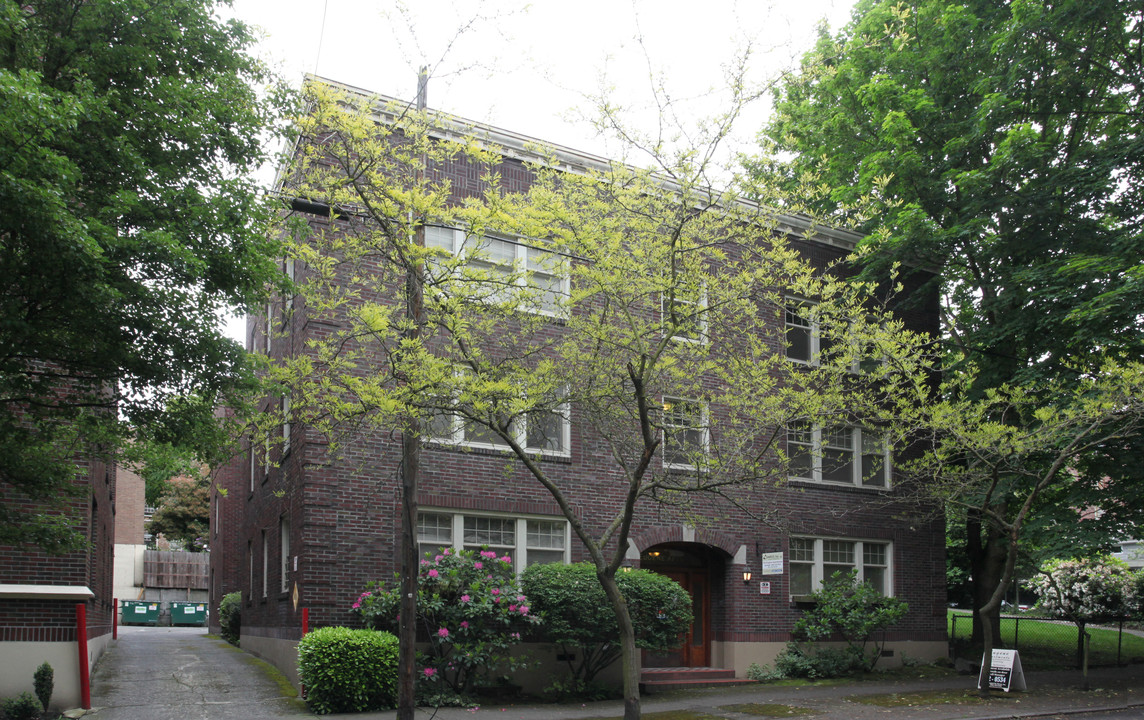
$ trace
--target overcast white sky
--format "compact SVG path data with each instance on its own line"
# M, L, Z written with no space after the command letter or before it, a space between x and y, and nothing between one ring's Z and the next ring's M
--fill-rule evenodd
M594 115L585 95L598 93L604 81L615 90L613 97L631 110L631 122L642 130L654 128L650 76L660 76L669 95L683 101L683 123L712 114L726 105L718 99L725 85L723 68L751 44L750 82L761 85L792 65L813 42L815 26L824 19L835 29L847 21L854 0L691 0L536 0L531 5L507 0L380 0L234 0L232 13L266 34L258 51L296 85L305 72L406 100L415 97L417 68L424 64L434 69L429 88L429 107L577 150L618 158L618 148L595 133L588 121ZM749 149L767 111L761 102L740 119L726 158L735 149Z
M749 42L753 47L751 80L762 82L793 62L811 44L815 25L824 18L836 29L847 20L854 0L691 0L537 0L530 4L502 0L410 0L406 2L357 0L234 0L233 14L266 32L261 51L293 82L307 72L405 100L415 95L417 67L426 63L435 69L429 90L430 107L579 150L606 155L608 148L577 115L591 113L583 95L598 91L603 72L621 100L635 108L648 106L651 70L661 73L674 97L701 99L693 106L695 116L719 107L718 99L706 94L723 86L722 68ZM740 124L738 140L748 143L765 115L761 106Z

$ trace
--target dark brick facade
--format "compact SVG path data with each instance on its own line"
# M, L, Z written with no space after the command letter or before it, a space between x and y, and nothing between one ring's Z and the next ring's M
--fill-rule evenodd
M289 640L301 637L301 607L309 608L311 627L355 624L350 606L368 580L393 577L399 554L399 492L400 436L382 430L364 431L334 459L327 454L324 439L312 430L294 424L286 456L279 445L272 448L270 468L248 449L218 475L215 484L228 490L224 498L215 492L212 522L221 517L221 528L212 528L212 609L225 591L242 589L244 635ZM908 617L886 636L891 640L938 642L945 641L944 524L940 518L891 501L893 496L873 490L794 482L740 491L738 498L744 510L711 504L709 521L688 525L662 506L640 505L631 538L639 553L656 547L702 549L711 579L711 638L718 643L785 643L802 608L790 599L787 574L760 576L761 554L787 551L790 534L892 542L892 588L911 605ZM423 508L512 516L562 517L550 494L505 452L428 443L423 451L418 503ZM624 486L598 438L576 423L573 407L570 457L545 457L542 461L556 483L577 489L573 495L580 518L596 533L620 504ZM311 317L299 297L274 303L270 354L276 358L305 352L305 340L331 333L338 319ZM812 262L820 268L846 254L845 243L827 239L822 242L791 241ZM937 330L937 296L910 305L901 315L913 329ZM480 191L478 174L461 162L439 169L459 194ZM525 189L530 181L527 169L516 160L507 160L497 169L508 190ZM248 320L248 348L259 353L266 350L266 317L259 315ZM290 561L282 564L280 529L284 519L289 528ZM778 348L783 330L781 313L775 313L773 326L755 329L773 335ZM317 229L336 221L311 215L308 221ZM573 536L571 559L586 559ZM770 581L770 595L760 594L758 581ZM305 267L293 267L299 282L305 282ZM755 574L749 585L741 577L747 567ZM281 567L288 573L283 591Z

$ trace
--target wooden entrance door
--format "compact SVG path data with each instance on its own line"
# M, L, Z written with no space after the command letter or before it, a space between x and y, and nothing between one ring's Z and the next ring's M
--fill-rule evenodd
M690 594L692 602L693 620L689 629L681 638L681 646L663 653L644 652L644 667L708 667L710 659L710 586L709 574L706 568L656 568L655 571L676 581Z

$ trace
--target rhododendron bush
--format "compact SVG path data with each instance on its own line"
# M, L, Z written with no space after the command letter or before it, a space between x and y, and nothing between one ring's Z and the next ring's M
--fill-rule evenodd
M540 620L531 611L528 599L520 590L511 557L486 549L478 551L442 549L440 553L422 560L418 572L418 639L427 645L427 651L419 652L420 681L424 687L440 683L457 696L469 696L477 686L491 683L497 672L509 672L521 666L523 660L513 657L511 649L521 641L523 631ZM399 583L396 577L391 585L372 581L351 607L370 627L397 632L399 612Z
M1043 566L1042 572L1029 582L1040 595L1039 606L1047 613L1080 623L1103 618L1119 618L1128 615L1133 602L1134 589L1131 571L1126 564L1112 557L1105 556L1096 558L1053 560Z

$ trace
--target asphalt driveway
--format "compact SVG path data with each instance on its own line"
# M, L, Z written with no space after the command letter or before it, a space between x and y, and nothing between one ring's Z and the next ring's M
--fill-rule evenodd
M294 717L316 717L307 712L302 702L291 696L293 689L273 668L215 636L208 636L204 627L119 627L119 637L103 655L92 674L92 712L85 716L97 720L275 720Z

